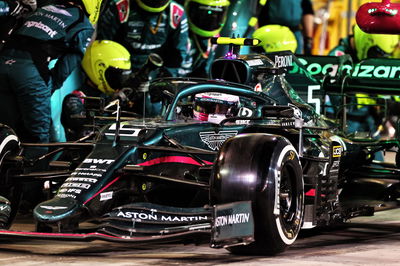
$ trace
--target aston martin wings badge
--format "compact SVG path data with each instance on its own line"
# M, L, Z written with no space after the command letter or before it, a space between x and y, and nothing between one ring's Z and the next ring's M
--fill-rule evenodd
M202 142L206 144L211 150L218 150L222 145L228 138L236 136L238 133L238 131L219 131L218 133L214 131L211 131L207 132L200 132L199 135L200 137Z

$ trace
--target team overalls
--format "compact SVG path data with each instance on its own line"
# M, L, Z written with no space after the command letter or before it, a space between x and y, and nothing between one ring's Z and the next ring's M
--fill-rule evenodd
M64 5L48 5L38 9L28 17L22 26L18 29L4 48L0 55L0 123L5 123L15 128L22 141L28 142L43 143L49 142L49 132L51 120L50 100L52 91L60 87L69 74L80 64L83 53L90 40L94 30L88 19L81 9L68 3ZM52 59L57 59L57 63L50 72L48 64ZM42 153L48 150L44 148L39 151L32 148L32 154ZM26 156L32 155L27 151Z
M121 0L123 1L111 0L105 10L104 14L100 17L98 25L98 34L97 39L106 39L115 41L121 44L127 48L131 55L132 67L133 71L136 71L144 65L150 53L157 53L163 58L165 66L173 76L179 76L184 74L182 70L184 62L190 62L186 60L189 50L189 36L187 19L182 6L173 1L170 4L165 10L159 13L152 13L142 10L135 1Z

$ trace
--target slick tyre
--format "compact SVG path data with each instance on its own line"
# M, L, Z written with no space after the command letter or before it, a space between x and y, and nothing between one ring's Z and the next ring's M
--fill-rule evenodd
M304 212L304 188L302 170L296 150L288 140L280 135L261 134L250 134L237 136L226 141L219 151L210 182L210 194L211 204L219 204L237 201L251 200L254 218L254 242L244 246L233 246L228 248L233 254L250 255L274 255L283 251L295 241L302 225Z
M5 162L5 158L10 155L17 155L20 150L20 142L14 131L9 127L0 123L0 195L0 199L4 197L6 198L0 202L6 202L10 201L12 203L7 203L11 209L7 216L8 216L8 221L6 227L10 225L12 221L15 216L19 203L21 194L20 186L16 185L13 181L9 179L8 173L10 166Z
M20 143L18 138L13 130L9 127L3 124L0 124L0 168L3 173L4 158L8 155L12 154L16 154L19 152L20 148Z

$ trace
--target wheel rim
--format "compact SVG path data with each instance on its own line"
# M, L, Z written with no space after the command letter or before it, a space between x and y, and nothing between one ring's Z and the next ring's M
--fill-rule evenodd
M279 218L282 229L282 231L288 239L292 239L296 237L300 229L301 224L302 202L302 195L297 186L296 174L294 169L289 163L285 163L282 168L281 175L279 190Z

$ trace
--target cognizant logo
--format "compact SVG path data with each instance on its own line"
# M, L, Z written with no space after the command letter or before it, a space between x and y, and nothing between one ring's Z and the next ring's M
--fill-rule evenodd
M355 65L354 70L351 75L352 77L369 78L373 77L376 78L398 79L400 79L400 66L384 66L364 65Z
M332 76L336 75L339 69L339 65L338 64L326 63L321 63L315 62L309 63L306 59L302 58L298 58L299 61L306 67L306 71L310 73L310 74L314 76L323 75L321 76L328 74ZM301 73L305 71L296 64L292 64L294 65L293 69L288 73ZM351 65L342 65L341 67L341 71L344 72L348 72L352 69Z

